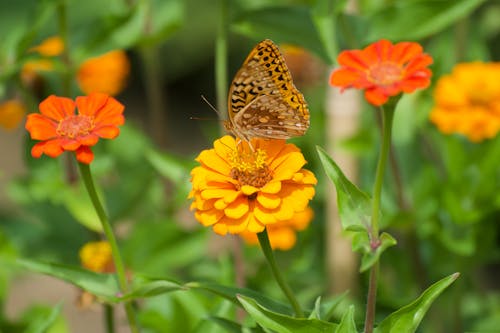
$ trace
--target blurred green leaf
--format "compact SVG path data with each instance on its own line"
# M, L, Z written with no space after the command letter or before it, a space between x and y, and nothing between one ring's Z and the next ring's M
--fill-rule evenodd
M119 301L118 296L120 292L115 276L111 274L100 274L89 271L77 266L72 266L53 263L47 263L24 259L16 259L16 264L21 267L31 271L52 276L68 282L77 286L87 291L108 302L115 302Z
M216 323L226 331L230 333L243 333L241 332L250 333L266 333L263 329L258 326L254 328L255 327L250 327L244 326L238 323L224 318L212 316L210 316L209 319L214 322Z
M143 277L134 277L134 286L132 291L120 297L121 301L155 296L175 291L188 289L175 281L166 279L150 279Z
M84 187L82 183L81 186L76 186L71 188L66 191L66 195L64 199L64 205L75 219L80 223L91 230L97 232L102 232L102 225L91 201L89 196ZM101 201L104 197L103 195L99 195Z
M237 295L243 295L251 298L257 300L261 304L272 310L277 312L291 314L292 310L289 306L278 302L264 295L252 290L244 288L229 287L213 283L194 282L190 282L184 285L192 289L197 289L204 290L211 293L222 297L232 302L237 305L241 304L238 300Z
M378 325L374 331L374 333L392 333L396 332L401 333L412 333L416 331L421 321L429 308L436 298L450 285L459 277L460 273L455 273L435 283L423 292L421 296L411 303L394 312L387 317Z
M310 8L305 6L291 6L269 7L239 12L231 27L237 32L247 36L255 40L261 40L267 38L274 40L277 44L284 43L288 43L300 46L309 50L328 62L332 61L324 47L319 35L314 24Z
M60 303L57 305L48 312L44 311L37 311L37 314L29 314L29 322L28 326L23 333L53 333L52 326L54 325L60 314L62 306L62 303ZM44 310L43 308L38 310Z
M358 333L354 319L354 309L355 311L354 305L351 305L342 317L340 322L338 326L335 331L335 333Z
M367 35L365 41L367 43L383 38L397 41L402 40L417 40L425 38L442 30L468 15L486 0L460 0L452 1L420 0L408 0L406 1L398 1L384 7L369 18L371 24Z
M298 333L331 332L331 333L335 332L336 324L315 319L301 319L271 311L262 306L253 299L239 294L237 297L240 302L253 319L263 328L272 330L278 333Z
M334 296L333 298L322 304L322 308L321 313L325 313L320 318L324 320L330 320L333 316L335 311L342 301L344 301L349 292L348 290L339 295Z
M160 152L151 149L146 152L146 158L151 164L162 176L176 184L186 184L186 181L190 178L189 174L192 167L194 163L165 152ZM189 182L187 182L189 187L190 187Z
M370 197L359 189L347 179L339 167L321 147L317 146L316 148L325 171L328 176L334 183L337 191L337 201L339 209L339 213L342 223L343 229L358 230L366 230L368 223L367 219L370 215L371 203Z

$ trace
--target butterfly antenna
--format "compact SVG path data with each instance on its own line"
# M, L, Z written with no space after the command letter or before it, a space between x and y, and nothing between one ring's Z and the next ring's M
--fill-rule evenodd
M221 117L221 115L219 111L206 99L204 95L201 95L202 100L206 102L210 107L219 117L220 119Z

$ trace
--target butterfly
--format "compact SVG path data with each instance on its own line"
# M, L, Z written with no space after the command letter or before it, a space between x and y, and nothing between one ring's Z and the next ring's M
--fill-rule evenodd
M236 136L248 142L253 138L278 139L286 139L304 135L309 127L310 123L310 116L307 104L302 94L293 83L291 75L279 50L272 40L266 39L257 44L249 54L232 81L228 96L228 108L229 120L224 123L225 128Z

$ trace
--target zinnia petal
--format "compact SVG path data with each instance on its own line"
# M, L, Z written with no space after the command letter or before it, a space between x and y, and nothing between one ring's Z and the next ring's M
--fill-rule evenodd
M81 146L81 147L77 149L76 153L76 157L78 161L85 164L89 164L93 161L94 155L92 151L89 147L85 146Z
M60 121L70 115L74 114L75 103L71 99L64 97L60 97L53 95L51 95L39 104L40 113L43 115L48 117L56 121Z
M30 137L34 140L47 140L56 137L57 135L56 131L57 125L54 121L42 115L33 113L27 116L27 120L25 126L26 130L30 133Z

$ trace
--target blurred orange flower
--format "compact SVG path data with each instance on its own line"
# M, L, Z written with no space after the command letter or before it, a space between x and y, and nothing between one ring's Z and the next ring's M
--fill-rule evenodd
M337 59L340 67L332 72L330 79L330 84L339 87L343 90L349 88L364 89L367 101L373 105L380 106L387 102L389 97L398 95L402 92L409 93L419 88L425 88L429 86L432 73L427 67L434 62L429 55L424 53L420 44L412 42L401 42L393 45L389 40L381 40L368 46L362 50L349 50L341 52Z
M279 222L292 219L298 212L305 210L315 193L314 186L317 182L313 173L302 168L306 162L300 150L294 144L288 144L283 140L274 140L252 139L251 146L245 141L237 140L230 136L225 136L214 142L214 149L204 150L196 159L201 165L193 169L191 173L192 190L189 197L194 199L190 209L195 210L195 218L205 226L211 226L216 233L223 235L227 233L238 234L245 231L249 231L255 233L263 231L265 227Z
M77 74L77 79L80 89L87 94L94 92L99 92L108 94L114 96L121 92L124 88L130 71L130 63L124 50L115 50L97 57L91 58L82 63Z
M26 108L24 104L20 101L16 99L12 99L4 102L0 103L0 126L8 130L12 130L18 127L18 126L24 118L26 112Z
M308 206L304 211L295 213L292 219L278 222L277 223L266 226L270 243L272 249L289 250L295 245L297 239L296 232L306 229L312 220L314 215L313 210ZM245 231L239 234L248 244L255 245L259 243L256 233Z
M30 133L32 139L43 141L34 145L31 151L33 157L38 158L43 154L53 157L57 157L65 151L74 151L79 162L89 164L93 159L94 155L90 148L98 142L99 138L113 139L119 135L119 126L125 122L123 115L124 106L115 99L105 94L94 93L87 96L76 97L76 102L68 98L51 95L39 104L40 114L36 113L29 114L25 126ZM78 115L74 113L75 105L78 110Z
M490 63L475 62L459 64L455 66L451 74L443 76L439 79L434 92L435 105L430 114L430 119L444 134L457 133L464 135L471 141L476 142L495 137L500 130L500 63Z
M54 36L46 39L40 44L29 49L31 50L28 51L35 52L36 52L43 56L47 57L51 57L60 55L64 50L64 45L63 41L60 37L56 36Z
M81 265L85 268L94 272L101 273L113 273L115 269L112 257L112 253L110 244L106 241L97 241L95 242L89 242L85 244L80 248L79 254Z

